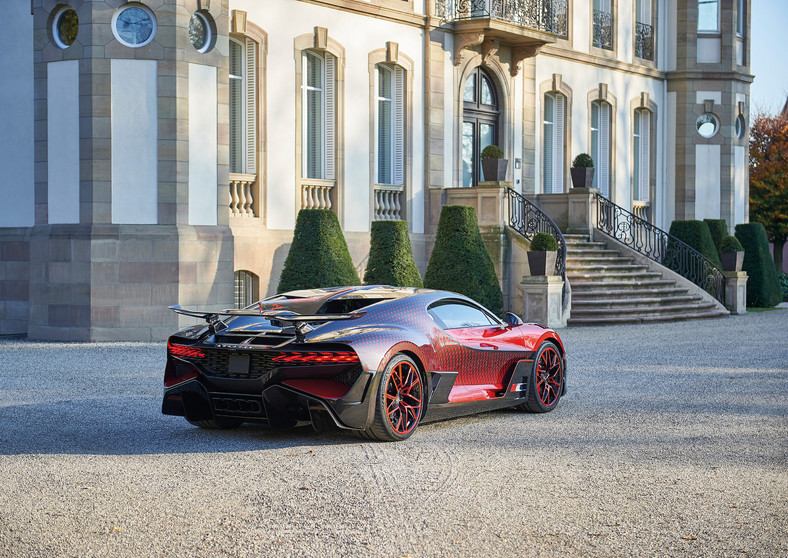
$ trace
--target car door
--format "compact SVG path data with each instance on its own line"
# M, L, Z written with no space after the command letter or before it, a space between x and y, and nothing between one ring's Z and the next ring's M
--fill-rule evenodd
M458 374L455 386L477 386L488 391L499 391L513 362L522 358L521 353L525 348L523 338L519 327L513 327L501 322L490 313L481 307L462 300L450 299L433 304L428 311L438 325L458 346L453 349L449 362L456 367Z

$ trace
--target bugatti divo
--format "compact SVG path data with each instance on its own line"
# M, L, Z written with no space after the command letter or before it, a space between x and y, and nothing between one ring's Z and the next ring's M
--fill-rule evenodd
M536 324L525 324L512 313L503 321L471 299L455 293L425 289L378 286L360 286L295 291L269 297L245 309L216 312L199 312L170 307L176 312L205 320L168 338L162 413L184 417L190 422L204 428L233 428L245 422L264 423L276 428L310 423L318 430L335 427L352 430L371 440L396 441L408 438L420 423L506 407L539 413L554 410L566 388L566 353L557 332Z

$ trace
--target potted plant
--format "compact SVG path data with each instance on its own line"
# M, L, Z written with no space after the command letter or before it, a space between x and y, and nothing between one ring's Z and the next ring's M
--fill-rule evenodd
M501 181L505 180L506 172L508 164L508 160L504 158L504 153L497 145L489 145L482 150L481 155L482 170L486 181Z
M529 250L527 253L530 271L532 276L541 275L554 275L558 246L556 239L549 233L540 232L535 235L531 241Z
M594 171L594 166L592 157L584 152L575 157L570 170L572 182L574 188L589 188L593 185Z
M720 258L722 265L724 271L741 271L744 258L744 249L738 239L733 236L725 236L720 243Z

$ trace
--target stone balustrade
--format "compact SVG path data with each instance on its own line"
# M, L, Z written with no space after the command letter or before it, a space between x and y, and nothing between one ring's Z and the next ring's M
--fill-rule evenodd
M333 206L332 195L335 184L334 180L303 179L301 186L301 209L326 209L331 210Z
M257 176L253 174L230 173L229 178L229 187L230 201L229 205L232 217L259 217L259 212L255 206L255 201L253 191Z
M376 185L374 188L374 220L402 220L401 208L402 210L401 198L403 190L403 186L383 185Z

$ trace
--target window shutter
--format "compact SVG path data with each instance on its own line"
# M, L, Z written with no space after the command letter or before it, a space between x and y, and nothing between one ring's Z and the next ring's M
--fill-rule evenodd
M332 181L335 177L335 171L334 167L335 159L335 91L336 72L335 70L336 60L331 54L325 53L325 84L324 88L325 94L325 173L324 178Z
M642 110L640 121L641 121L640 134L640 162L639 199L642 201L649 201L650 197L650 127L651 113Z
M598 179L598 186L603 197L609 198L609 177L610 155L610 111L611 105L605 102L600 102L600 109L599 146L599 160L597 163L599 176Z
M404 184L404 157L405 143L404 139L405 125L405 73L402 67L396 66L394 70L395 83L393 100L394 104L394 172L393 183L399 185Z
M560 94L556 94L555 113L553 156L554 167L553 168L553 193L563 193L564 189L564 127L565 97Z
M652 0L641 0L641 5L642 13L638 14L639 18L638 21L647 25L651 25L652 4Z
M246 76L245 91L246 95L245 102L245 172L251 174L257 174L257 60L257 43L247 38L245 46L246 55L245 64Z
M236 173L243 172L243 167L241 155L243 148L244 122L243 113L244 113L242 68L243 48L236 40L230 40L230 76L229 80L230 92L229 102L230 132L230 172Z
M544 113L543 136L542 140L543 146L543 167L542 171L543 177L543 193L553 193L553 155L554 133L554 100L550 94L544 95Z

